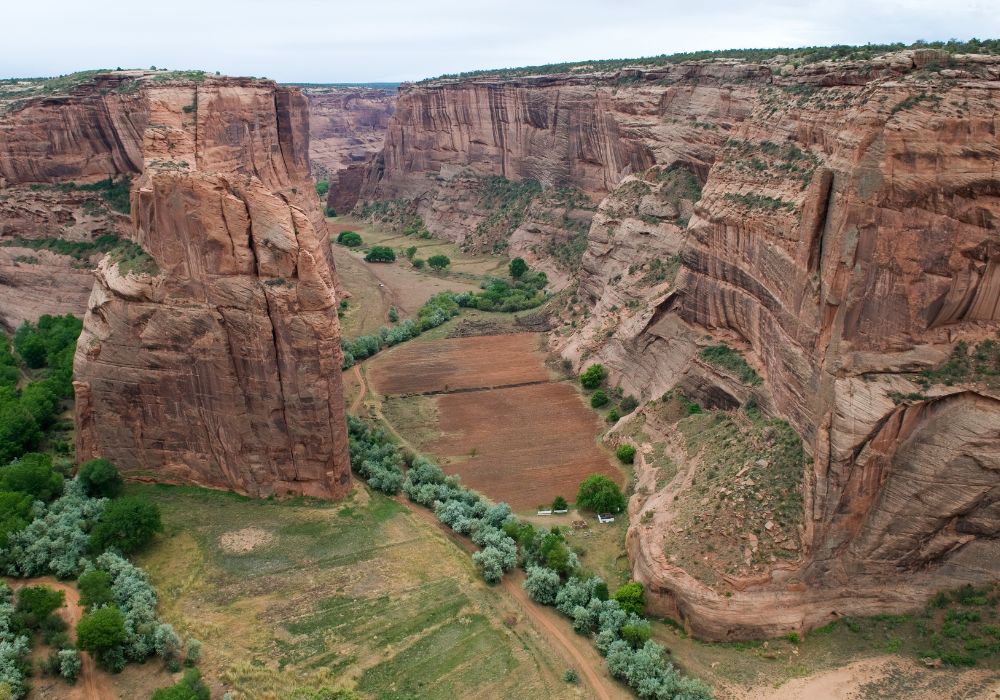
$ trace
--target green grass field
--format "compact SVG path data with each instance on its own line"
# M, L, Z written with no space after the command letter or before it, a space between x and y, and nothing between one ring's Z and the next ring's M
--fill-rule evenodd
M475 576L469 557L432 526L412 516L404 506L359 486L346 501L332 504L299 499L283 502L253 499L195 488L139 485L129 488L153 500L162 508L166 531L140 562L150 573L160 595L162 616L186 635L193 635L205 641L204 671L218 691L231 690L237 698L278 699L321 688L351 687L372 698L522 697L525 692L557 697L576 697L575 691L560 680L562 668L531 629L519 622L502 598Z

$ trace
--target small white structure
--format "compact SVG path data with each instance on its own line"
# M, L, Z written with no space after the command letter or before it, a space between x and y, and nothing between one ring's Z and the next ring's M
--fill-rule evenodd
M568 513L568 509L556 509L552 511L555 514L564 514Z
M536 512L538 516L543 516L552 515L553 513L554 512L550 509L540 509Z
M613 515L609 513L598 514L598 522L602 524L606 524L615 522L615 519Z

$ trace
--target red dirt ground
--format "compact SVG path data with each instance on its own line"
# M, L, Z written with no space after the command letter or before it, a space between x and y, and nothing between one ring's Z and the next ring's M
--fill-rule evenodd
M573 501L580 481L592 473L602 473L623 484L624 476L594 440L602 428L598 415L587 407L578 391L570 383L550 381L535 333L409 342L374 358L368 371L375 392L382 395L442 392L435 396L437 421L432 430L441 436L425 447L428 453L438 459L446 473L459 475L465 485L523 512L562 496Z
M502 386L549 380L550 376L544 365L544 357L539 348L538 334L524 333L512 335L483 336L405 343L376 356L369 365L370 376L379 393L393 395L450 391L461 389Z
M589 474L602 473L621 483L623 475L610 462L607 454L597 446L594 439L600 428L599 417L584 405L577 391L566 383L541 384L477 392L446 394L436 397L439 411L439 428L444 435L428 447L428 451L443 458L442 466L447 473L459 475L464 484L497 500L507 501L516 511L550 503L559 494L573 501L579 484Z

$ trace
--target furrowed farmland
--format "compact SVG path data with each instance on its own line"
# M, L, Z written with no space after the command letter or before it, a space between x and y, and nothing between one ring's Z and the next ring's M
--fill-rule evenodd
M385 397L385 416L415 445L438 458L446 472L459 475L464 484L521 511L549 503L559 495L572 499L582 478L598 472L621 482L623 476L593 439L601 429L597 415L585 406L573 384L554 380L546 369L537 334L524 333L412 342L376 357L368 368L375 392Z

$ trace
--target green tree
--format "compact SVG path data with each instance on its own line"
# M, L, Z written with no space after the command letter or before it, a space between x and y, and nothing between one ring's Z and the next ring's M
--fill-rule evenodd
M113 547L126 554L134 553L145 547L157 532L162 531L161 515L156 504L137 498L126 497L111 501L104 510L93 529L90 540L93 550L100 552Z
M385 246L379 246L377 245L372 247L366 255L365 260L369 262L394 262L396 258L395 252L391 247Z
M98 654L106 652L122 644L126 638L123 615L116 606L108 606L93 611L83 616L77 624L76 628L77 636L77 646L81 649Z
M114 599L111 574L100 569L92 569L80 575L77 584L80 595L80 603L87 609L91 609L112 603Z
M349 247L357 247L363 245L363 239L358 233L351 231L342 231L337 237L337 243Z
M590 390L598 388L606 377L607 373L604 367L600 364L593 364L588 367L580 376L581 383L584 388Z
M568 509L568 504L565 498L561 496L557 496L554 500L552 504L552 510L561 510Z
M553 605L560 590L561 582L559 574L552 569L536 566L532 566L527 569L527 575L523 584L523 588L533 600L544 605Z
M51 501L62 493L63 487L63 477L53 470L51 455L38 453L28 453L10 465L4 468L0 468L0 491L20 492L29 494L36 499L46 502Z
M648 622L624 625L620 632L622 639L629 643L634 648L638 648L644 645L651 637L651 629Z
M0 464L5 464L37 446L41 436L41 431L35 419L27 409L15 401L0 404Z
M625 499L620 489L616 483L604 475L595 474L588 477L581 482L576 499L577 507L600 513L608 512L613 513L621 512L625 506Z
M633 464L636 451L635 447L628 443L617 446L616 453L617 458L624 464Z
M75 683L79 675L82 665L77 649L71 648L59 650L57 656L59 663L59 673L65 680L71 684Z
M615 593L613 597L624 611L633 613L639 616L643 616L645 611L644 591L642 583L632 581L621 586Z
M416 246L411 246L406 249L405 253L406 257L412 261L416 254L418 250Z
M32 507L34 499L30 494L19 492L0 492L0 548L7 547L10 535L25 528L33 520Z
M20 613L26 615L30 627L37 627L51 615L54 611L63 606L65 599L65 594L61 591L57 591L45 586L29 586L22 588L18 591L16 609Z
M425 264L425 260L418 258L413 258L412 261L413 267L416 269L422 269Z
M53 382L46 380L32 382L23 388L20 399L20 405L30 413L40 428L46 428L53 422L60 402L60 398L55 390Z
M399 321L399 316L398 311L395 306L391 306L388 313L388 319L391 323L395 323Z
M328 181L325 180L321 180L316 183L315 187L317 194L321 197L325 197L329 191L330 185Z
M609 399L606 393L602 390L596 390L590 398L590 404L592 408L601 408L609 403Z
M512 259L509 265L509 271L512 278L519 279L529 270L529 267L522 257Z
M427 264L432 268L436 270L442 270L446 268L450 265L450 258L442 254L437 254L429 257L427 260Z
M114 498L121 494L123 486L123 481L116 467L108 460L101 458L85 461L79 468L78 477L87 495L96 498L106 497Z
M200 672L195 667L187 670L181 680L171 687L157 689L151 696L151 700L210 700L210 690L201 679Z
M34 335L28 335L15 346L18 352L28 367L34 369L45 367L47 359L47 348L45 342L41 337Z

